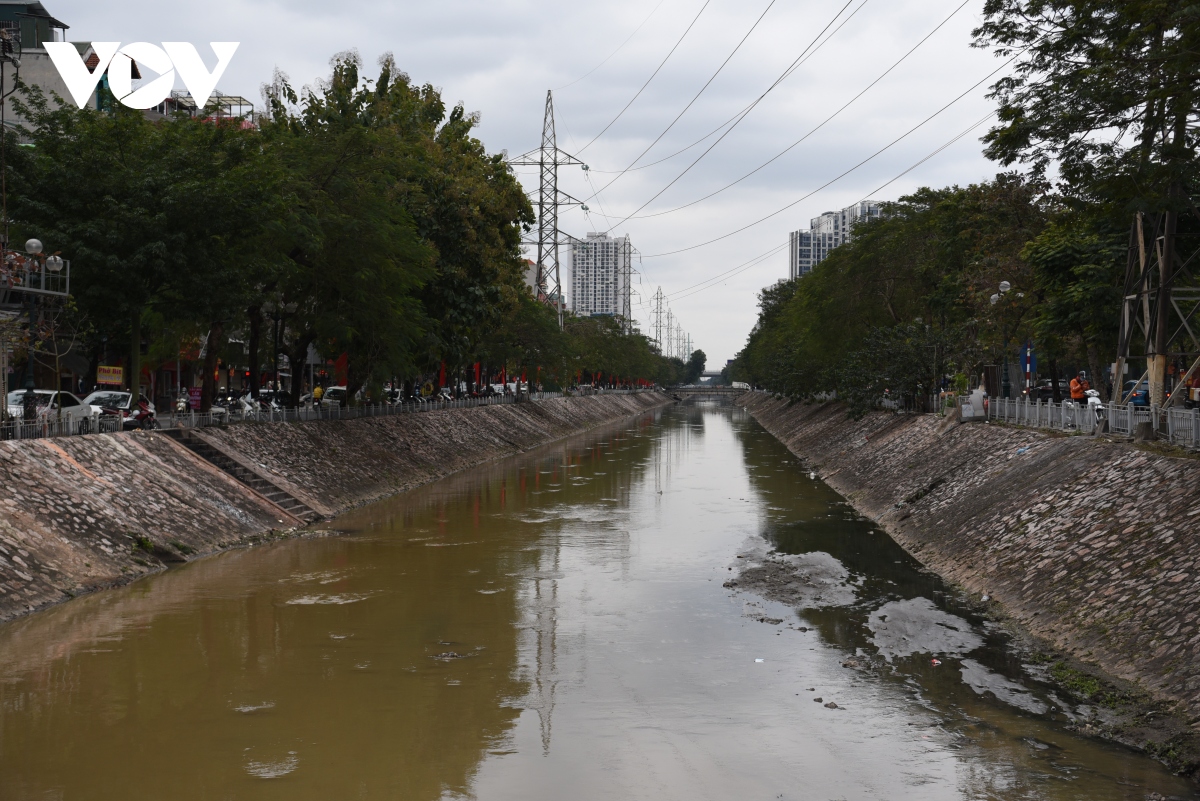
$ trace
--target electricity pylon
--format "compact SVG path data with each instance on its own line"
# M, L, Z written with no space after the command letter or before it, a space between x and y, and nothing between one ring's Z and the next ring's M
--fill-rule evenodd
M539 191L535 204L538 209L537 253L535 286L539 299L556 306L560 329L563 324L563 292L560 268L559 244L564 244L558 226L558 211L560 206L580 205L586 210L582 202L557 188L558 166L575 165L587 168L581 160L557 148L552 93L547 90L541 146L514 159L507 160L510 166L538 166L540 171ZM547 283L553 281L552 287Z
M664 355L669 358L675 356L675 337L676 325L672 309L668 308L666 322L666 334L667 340Z
M1187 266L1200 254L1200 250L1181 247L1183 238L1177 231L1177 212L1165 212L1150 220L1139 211L1132 227L1119 328L1118 349L1113 382L1114 395L1119 403L1125 401L1124 377L1127 361L1146 359L1146 370L1138 379L1138 386L1148 390L1151 408L1172 406L1200 369L1200 340L1194 327L1200 311L1200 290L1194 286L1177 286L1178 279L1191 277ZM1180 360L1186 367L1169 396L1164 390L1169 364Z
M663 338L664 328L664 314L665 298L660 285L652 299L653 306L652 311L652 322L653 338L660 355L666 355L666 350Z

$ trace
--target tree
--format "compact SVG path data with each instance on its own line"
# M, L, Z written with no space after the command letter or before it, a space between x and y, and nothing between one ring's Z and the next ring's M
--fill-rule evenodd
M975 32L976 46L994 48L998 55L1015 57L1014 73L993 85L992 97L999 101L999 124L986 135L987 155L1006 165L1019 161L1029 164L1036 175L1044 176L1056 164L1067 192L1124 198L1142 208L1158 210L1165 204L1181 204L1184 198L1169 198L1172 185L1178 186L1194 177L1196 138L1187 128L1200 94L1200 14L1195 5L1174 0L986 0L983 23Z
M1115 352L1118 320L1114 310L1120 307L1125 259L1125 236L1103 220L1065 210L1044 231L1024 248L1022 255L1033 267L1038 301L1034 321L1035 333L1051 358L1070 354L1072 341L1079 343L1094 380L1103 375L1101 353ZM1103 382L1096 380L1103 399L1107 401L1107 389Z
M766 289L760 296L760 316L732 370L731 377L803 399L830 393L869 393L906 386L906 397L917 395L915 380L928 392L936 387L943 371L974 372L988 355L996 364L1003 356L1003 349L1030 331L1017 325L1034 302L1032 269L1021 257L1022 247L1042 230L1047 215L1040 185L1006 173L992 181L963 188L923 189L885 206L882 218L857 226L852 241L837 248L807 276ZM990 297L1003 279L1017 288L1010 301L1018 307L1004 326L993 318ZM918 360L911 355L916 342L932 349ZM905 380L901 373L919 363L921 372Z
M1158 264L1153 316L1157 324L1147 333L1147 368L1152 406L1162 402L1165 374L1173 343L1172 286L1185 272L1192 253L1180 253L1181 221L1192 219L1196 209L1191 198L1198 181L1197 147L1200 141L1193 121L1200 101L1200 6L1177 0L987 0L984 23L975 33L977 46L993 46L999 54L1017 60L1013 74L995 83L992 94L999 102L999 124L989 132L987 154L1005 164L1028 162L1035 175L1045 176L1052 165L1058 169L1062 194L1081 203L1115 204L1130 220L1135 212L1152 212L1162 245L1155 249Z
M37 88L27 88L21 112L32 122L25 134L32 142L15 162L13 217L24 230L37 232L54 250L61 250L73 263L73 291L80 309L100 331L127 332L131 387L136 388L140 371L144 319L148 313L189 320L211 329L208 352L214 360L222 332L244 302L262 258L254 245L260 238L264 221L279 216L276 177L258 147L256 135L236 122L182 118L151 122L140 112L113 103L109 112L50 104Z
M704 370L706 362L706 356L704 352L698 349L692 353L685 367L686 368L680 382L687 384L694 384L699 380Z

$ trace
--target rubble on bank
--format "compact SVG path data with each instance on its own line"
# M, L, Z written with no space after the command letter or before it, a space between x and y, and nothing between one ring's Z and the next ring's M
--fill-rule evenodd
M161 432L132 432L0 443L0 617L1 622L99 588L116 586L178 562L289 534L303 523ZM660 392L629 395L603 395L339 421L243 424L203 430L204 440L285 488L326 516L428 482L473 465L512 455L602 424L622 419L672 401Z

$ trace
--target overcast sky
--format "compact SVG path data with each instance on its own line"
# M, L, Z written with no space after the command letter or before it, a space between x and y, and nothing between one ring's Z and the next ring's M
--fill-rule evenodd
M446 100L482 114L478 134L489 150L519 154L539 144L547 88L554 90L559 147L585 160L591 171L563 168L559 188L588 201L589 211L566 210L559 227L578 237L595 230L629 235L642 257L636 265L634 315L647 331L649 300L660 285L685 330L717 369L740 349L755 319L757 292L788 274L786 238L816 215L869 197L891 201L919 186L963 185L992 177L998 168L980 155L983 125L883 189L878 189L984 118L992 106L984 97L989 80L870 162L802 200L949 103L1002 64L992 54L968 46L983 0L951 0L855 0L844 10L840 0L595 0L586 4L523 0L404 2L373 0L240 0L100 2L96 0L43 0L49 12L70 26L69 39L90 41L192 41L214 63L207 41L239 41L241 45L218 88L260 102L260 86L279 67L298 87L326 75L331 54L356 48L369 68L388 51L414 81L440 87ZM769 93L692 169L630 220L620 222L681 174L719 135L647 169L630 171L603 189L657 137L719 68L769 5L769 10L715 80L640 164L655 162L697 141L758 99L835 19L824 43ZM949 16L947 23L873 88L784 156L730 189L680 211L670 211L722 188L788 148L871 83ZM678 47L637 99L600 138L593 141L649 79L678 41ZM688 289L777 248L777 252L698 291ZM737 234L703 245L791 205L788 209ZM536 188L536 174L521 171L526 188Z

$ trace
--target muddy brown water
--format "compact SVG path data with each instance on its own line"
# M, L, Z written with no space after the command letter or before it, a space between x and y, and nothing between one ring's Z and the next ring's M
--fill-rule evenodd
M1013 655L1004 635L976 616L932 575L851 510L740 409L703 405L663 410L508 461L488 465L342 517L332 525L344 535L293 541L217 556L0 627L0 799L1033 799L1143 799L1151 792L1196 799L1193 788L1138 752L1071 733L1072 708ZM783 575L796 609L771 600L750 585L756 570Z

